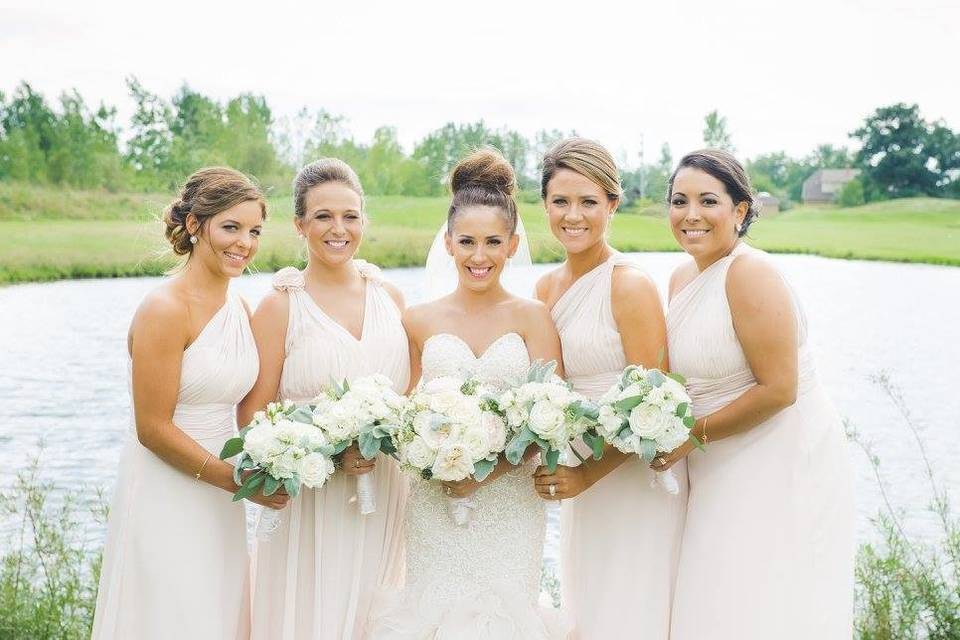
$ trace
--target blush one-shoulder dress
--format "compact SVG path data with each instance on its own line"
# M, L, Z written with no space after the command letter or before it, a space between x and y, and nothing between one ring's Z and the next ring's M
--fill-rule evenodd
M852 479L842 421L817 378L802 309L793 297L798 326L798 392L796 402L751 430L708 444L705 451L694 451L688 456L689 498L673 612L671 640L849 640L852 635L854 542L853 529ZM686 377L696 416L707 416L734 401L756 384L733 325L726 293L726 276L733 261L742 254L766 255L741 243L732 253L708 267L673 297L667 314L671 367Z
M131 417L131 428L121 455L120 469L110 515L92 637L97 640L194 638L233 640L249 637L249 563L243 502L233 502L229 493L173 468L139 443ZM235 406L254 385L260 364L245 305L240 298L228 293L227 301L183 353L179 390L173 423L216 457L226 440L236 435Z
M651 487L654 472L634 455L579 496L561 502L561 576L562 604L575 621L577 639L586 640L597 638L636 638L640 640L668 640L670 613L686 505L686 475L684 462L673 467L681 490L673 496L659 486ZM615 268L640 268L627 257L617 253L577 280L554 305L551 311L561 339L565 374L575 390L595 400L611 387L628 364L612 310L612 279ZM581 443L577 448L585 458L590 453ZM575 456L567 464L578 464Z

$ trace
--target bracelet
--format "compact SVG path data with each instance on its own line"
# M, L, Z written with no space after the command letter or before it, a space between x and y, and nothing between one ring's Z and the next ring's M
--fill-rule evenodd
M207 457L206 457L195 476L196 480L200 481L202 473L205 467L212 456L212 454L208 453Z
M703 418L702 433L702 444L705 445L708 443L707 428L708 417Z

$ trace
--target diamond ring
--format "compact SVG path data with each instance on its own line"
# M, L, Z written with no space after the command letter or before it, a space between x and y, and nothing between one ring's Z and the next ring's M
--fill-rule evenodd
M556 494L556 485L554 484L550 484L549 487L549 492L550 496L555 496Z

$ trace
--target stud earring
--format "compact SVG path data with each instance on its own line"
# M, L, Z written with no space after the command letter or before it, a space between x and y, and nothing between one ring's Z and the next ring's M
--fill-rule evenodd
M198 240L196 236L191 235L189 240L191 244L196 245L196 244Z
M742 226L739 222L735 226L736 233L738 234L741 232Z

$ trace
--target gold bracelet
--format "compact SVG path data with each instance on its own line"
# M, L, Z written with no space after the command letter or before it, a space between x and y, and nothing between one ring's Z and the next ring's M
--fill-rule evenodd
M708 443L707 431L706 429L707 427L708 417L705 417L703 421L702 432L702 444L705 445Z
M208 453L207 457L206 457L197 473L195 475L196 481L200 481L202 473L205 467L212 456L212 454Z

